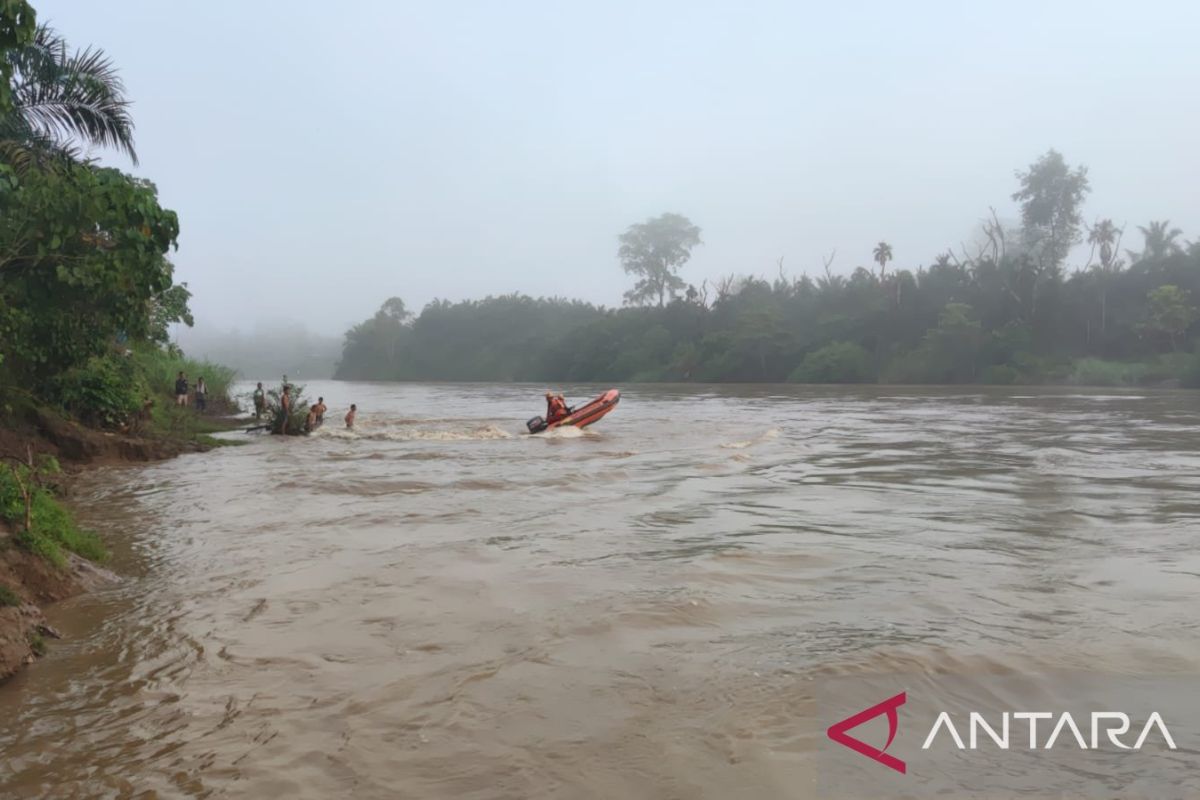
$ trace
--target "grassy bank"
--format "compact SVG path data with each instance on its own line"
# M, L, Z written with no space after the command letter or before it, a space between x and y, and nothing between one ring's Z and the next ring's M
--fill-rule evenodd
M0 379L0 517L12 532L12 542L61 569L66 563L65 553L71 552L94 561L103 561L107 554L98 537L79 528L70 512L60 503L56 493L61 477L60 461L72 462L149 460L223 444L211 434L236 426L228 417L238 409L228 395L235 371L216 364L188 358L177 350L145 343L129 348L114 348L29 391ZM208 409L202 414L193 405L175 406L175 379L182 370L193 388L196 379L203 376L208 386Z
M65 552L72 552L93 561L102 562L108 558L108 552L96 534L80 528L71 513L56 497L55 480L61 471L57 461L51 457L42 457L32 466L8 461L0 472L0 518L14 531L13 542L59 568L65 568L67 561Z

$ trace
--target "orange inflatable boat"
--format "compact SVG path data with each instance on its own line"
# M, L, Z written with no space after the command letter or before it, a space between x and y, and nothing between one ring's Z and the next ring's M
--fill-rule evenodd
M612 411L619 402L620 394L617 389L610 389L584 405L572 408L567 416L556 422L547 424L543 417L539 416L528 420L527 425L530 433L538 433L545 430L565 426L573 426L582 428L594 423Z

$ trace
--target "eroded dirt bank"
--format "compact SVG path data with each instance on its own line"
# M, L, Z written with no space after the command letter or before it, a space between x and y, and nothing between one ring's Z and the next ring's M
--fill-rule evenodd
M45 651L47 641L58 637L58 633L47 625L42 609L48 605L119 579L115 574L73 553L65 553L67 564L61 568L19 546L14 539L15 530L0 519L0 681L5 680ZM100 464L149 462L171 458L182 453L207 450L209 446L198 441L157 437L145 437L89 429L44 409L32 409L19 416L0 421L0 456L24 461L31 450L35 458L54 456L62 467L62 472L53 479L68 497L73 474Z

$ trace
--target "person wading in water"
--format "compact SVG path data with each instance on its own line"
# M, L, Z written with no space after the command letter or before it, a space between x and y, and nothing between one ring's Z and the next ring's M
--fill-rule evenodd
M292 399L290 395L290 386L285 385L280 396L281 419L278 433L282 434L286 434L289 421L292 409Z

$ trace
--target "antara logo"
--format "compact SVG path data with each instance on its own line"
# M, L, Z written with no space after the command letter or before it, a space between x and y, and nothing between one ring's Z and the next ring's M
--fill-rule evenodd
M1096 750L1108 744L1120 750L1140 751L1154 733L1169 750L1177 749L1175 742L1159 712L1151 712L1135 739L1130 732L1132 721L1128 713L1112 711L1093 712L1088 715L1089 724L1081 728L1070 712L1003 712L994 726L979 712L969 712L966 730L968 735L965 741L948 712L938 714L921 747L928 751L942 733L958 750L976 750L988 740L1001 751L1027 744L1028 750L1049 750L1059 742L1073 742L1082 750ZM886 752L897 736L899 725L898 708L906 703L906 693L902 692L834 724L826 730L830 739L905 775L908 767L904 761ZM887 740L881 749L849 735L848 731L882 715L886 715L889 730ZM1046 723L1040 730L1050 732L1043 741L1038 739L1039 720ZM1027 735L1012 738L1013 728L1027 728ZM1084 729L1091 735L1085 737Z
M1175 751L1176 745L1161 716L1156 712L1151 713L1132 746L1120 739L1130 732L1131 718L1123 712L1091 712L1090 717L1090 740L1085 738L1073 716L1068 711L1056 716L1053 712L1003 712L999 725L993 728L979 712L970 712L968 720L969 739L966 745L948 713L943 711L938 716L921 748L927 751L944 728L957 749L978 750L981 729L998 749L1006 750L1010 748L1010 720L1026 724L1028 731L1027 741L1029 750L1051 749L1060 738L1067 739L1067 731L1081 750L1101 748L1101 731L1105 734L1109 743L1122 750L1140 750L1156 727L1167 748ZM1045 743L1038 746L1038 720L1053 720L1058 716Z
M890 698L834 724L827 729L827 734L830 739L903 774L907 772L905 762L885 752L892 743L898 731L898 716L897 709L906 703L906 693L902 692ZM881 750L847 734L847 731L886 713L889 729L887 741Z

